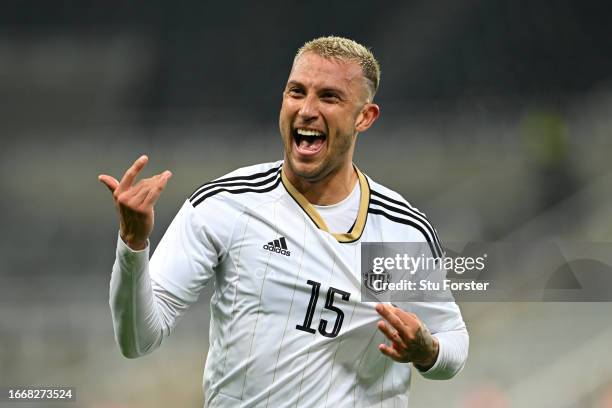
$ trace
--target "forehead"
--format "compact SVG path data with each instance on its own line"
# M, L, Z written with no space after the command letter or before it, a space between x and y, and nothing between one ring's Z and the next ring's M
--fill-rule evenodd
M289 76L289 81L297 81L308 87L322 88L329 87L341 88L347 91L357 89L365 85L365 80L361 66L355 61L333 58L326 58L312 52L306 52L295 61Z

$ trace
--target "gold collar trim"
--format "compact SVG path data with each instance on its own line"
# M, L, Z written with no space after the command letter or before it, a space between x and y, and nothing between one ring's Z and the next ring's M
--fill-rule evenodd
M320 229L333 235L339 242L344 243L352 242L358 240L361 236L365 227L370 199L370 191L369 184L365 175L356 167L354 167L357 173L360 186L360 199L359 208L356 220L350 231L346 233L331 233L325 222L318 212L314 207L290 182L283 171L281 171L281 178L284 186L289 194L316 225Z

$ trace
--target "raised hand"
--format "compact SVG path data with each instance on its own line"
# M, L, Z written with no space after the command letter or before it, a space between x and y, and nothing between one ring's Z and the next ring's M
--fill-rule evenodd
M148 161L148 157L144 155L137 159L125 173L120 181L109 175L104 174L98 175L98 180L104 184L112 193L119 219L120 231L120 236L127 245L134 250L140 250L145 248L154 225L154 206L172 174L169 170L142 180L134 184L135 179Z
M379 349L382 353L396 361L405 363L412 362L418 366L421 370L426 370L432 367L437 359L439 348L438 341L432 336L427 328L415 314L404 311L396 307L389 305L377 304L375 310L387 321L379 321L377 326L391 342L391 346L384 344L379 344Z

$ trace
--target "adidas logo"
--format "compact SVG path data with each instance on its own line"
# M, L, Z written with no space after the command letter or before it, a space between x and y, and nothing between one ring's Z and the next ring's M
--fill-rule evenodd
M286 242L285 237L281 237L278 239L276 239L267 243L263 245L263 249L273 252L283 254L281 255L289 256L291 255L289 250L288 250Z

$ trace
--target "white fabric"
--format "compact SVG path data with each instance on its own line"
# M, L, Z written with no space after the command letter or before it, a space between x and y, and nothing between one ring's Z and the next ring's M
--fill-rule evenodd
M210 342L204 377L205 407L294 406L407 406L411 365L397 363L381 354L376 345L387 341L375 325L380 319L372 303L360 302L360 242L383 240L390 242L424 240L423 234L412 227L369 213L364 233L356 242L340 243L330 234L319 230L273 174L255 187L265 192L231 193L222 190L238 190L246 186L209 187L210 196L195 206L188 199L172 222L149 262L147 249L133 252L119 238L110 287L110 304L117 342L126 357L138 357L154 350L172 330L181 316L198 297L200 290L213 278L215 290L211 303ZM422 374L431 379L449 379L462 368L467 357L468 335L458 307L453 303L413 303L404 306L425 323L440 343L439 357L433 367ZM282 164L278 162L241 169L228 175L234 177L264 172ZM264 245L286 238L287 254L265 250ZM400 196L369 179L370 186L398 200ZM343 319L337 337L328 337L340 319L337 310L343 311ZM312 303L313 282L320 284L318 296ZM311 322L306 321L308 307L314 303ZM350 294L349 300L342 299L342 291ZM311 331L298 329L307 323Z
M149 246L140 251L133 251L118 237L116 258L111 277L110 292L110 303L117 341L124 356L130 358L135 358L143 355L157 348L161 343L164 337L168 336L181 317L188 308L189 304L181 300L154 282L150 280L148 272L149 256Z
M349 231L356 219L359 207L360 193L359 183L356 183L350 194L344 199L338 203L331 205L324 206L322 205L313 205L324 220L329 229L333 233L344 233Z

